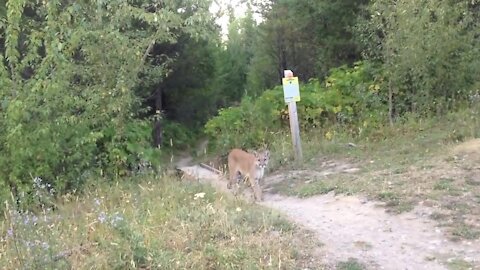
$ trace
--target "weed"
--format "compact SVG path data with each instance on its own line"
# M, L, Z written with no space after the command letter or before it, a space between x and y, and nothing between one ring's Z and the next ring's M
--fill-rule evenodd
M398 214L411 211L414 207L414 202L410 201L402 200L398 201L394 201L394 203L388 204L385 206L389 207L388 212L394 212L392 213Z
M93 268L124 269L228 269L277 268L281 267L292 268L299 267L296 258L300 256L308 257L305 252L307 247L299 249L293 242L294 227L277 213L238 201L226 199L211 188L195 184L184 185L174 179L164 178L154 181L148 175L134 181L111 186L102 184L98 187L89 189L81 196L70 194L62 197L61 203L57 201L54 209L45 207L36 212L19 210L9 203L5 221L0 224L0 269L89 269Z
M480 186L480 180L475 179L471 178L467 179L466 179L465 183L468 185L473 186Z
M335 187L328 184L322 181L317 181L313 183L308 185L305 185L298 189L298 192L297 192L300 197L306 197L318 194L325 194L335 190Z
M383 191L385 192L382 192L377 195L377 199L381 200L379 201L390 202L394 202L399 200L399 198L397 194L393 192L387 191Z
M446 202L444 205L445 208L449 210L452 210L460 214L462 214L467 213L471 211L471 206L467 203L460 200L453 200L455 201Z
M460 224L456 224L451 233L453 237L453 240L457 240L458 238L463 239L476 239L480 238L480 230L472 226L468 225L464 223L458 223Z
M339 262L336 269L341 270L362 270L366 269L365 266L356 259L352 258L347 259L349 260L343 262Z
M433 189L436 190L440 190L444 191L448 194L453 196L457 196L461 194L461 190L456 187L455 184L454 180L450 178L443 178L434 184Z
M373 246L369 243L364 241L356 241L355 240L354 245L362 250L364 250L364 251L372 249Z
M441 213L437 212L433 212L430 216L431 219L439 221L445 220L448 216L448 215Z
M472 263L466 261L462 259L454 259L452 260L447 262L447 266L449 270L462 270L475 269Z
M53 211L54 199L55 192L51 185L43 182L41 178L35 177L32 184L34 192L31 197L23 194L21 198L14 200L15 204L6 202L5 214L6 220L2 231L6 231L5 235L2 239L6 245L13 248L3 250L8 257L15 258L19 266L30 269L37 268L56 268L63 265L63 261L59 260L55 247L59 244L58 237L60 232L53 229L56 224L64 222L63 217ZM25 210L21 208L25 200L30 202L35 198L36 205L40 208L31 210Z
M413 208L414 203L412 201L408 201L405 199L401 197L396 193L389 191L382 191L384 192L380 192L377 196L377 199L383 202L385 202L385 206L388 208L390 212L399 213L406 212L412 210Z

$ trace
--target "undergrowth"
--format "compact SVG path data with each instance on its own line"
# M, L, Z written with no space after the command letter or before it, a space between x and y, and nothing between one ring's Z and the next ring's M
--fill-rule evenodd
M296 267L302 256L301 248L293 241L294 227L277 214L246 203L225 198L210 188L196 184L185 184L169 178L156 179L152 176L145 179L111 186L97 183L101 187L88 189L83 195L66 195L55 201L47 191L39 193L47 203L41 203L39 209L28 211L22 211L9 201L0 226L0 269L207 269L291 269ZM36 179L42 189L41 179Z

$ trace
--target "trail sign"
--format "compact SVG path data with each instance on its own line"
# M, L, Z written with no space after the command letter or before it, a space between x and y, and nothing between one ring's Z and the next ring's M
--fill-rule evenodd
M288 104L290 124L292 138L292 142L295 152L295 157L296 161L301 161L302 157L302 152L298 119L297 111L296 102L300 101L300 95L298 77L293 77L293 72L290 70L284 70L284 77L282 81L284 92L284 101Z
M293 102L291 101L296 102L300 101L300 97L299 84L298 77L286 77L282 79L283 88L284 92L284 99L286 103Z

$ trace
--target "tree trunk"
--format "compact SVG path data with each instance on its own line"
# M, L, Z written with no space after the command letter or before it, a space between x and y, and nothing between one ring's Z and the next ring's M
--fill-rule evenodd
M391 126L393 126L393 117L394 119L393 112L393 95L392 82L390 78L389 81L389 102L388 100L389 108L389 121Z
M152 133L153 145L155 147L160 148L162 143L162 113L162 90L160 87L156 90L155 95L155 106L155 119L153 123L153 135Z
M280 77L280 81L282 81L283 75L283 71L288 69L287 58L286 48L282 48L281 53L281 64Z

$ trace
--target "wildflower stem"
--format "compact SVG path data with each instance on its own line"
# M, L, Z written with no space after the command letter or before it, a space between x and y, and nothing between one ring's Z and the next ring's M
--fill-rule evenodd
M19 261L22 267L22 269L25 269L25 265L23 259L22 253L21 253L19 247L18 249L16 234L16 229L14 225L14 222L12 222L11 211L9 207L8 201L5 202L6 208L5 214L7 222L7 223L11 229L12 237L16 253Z

